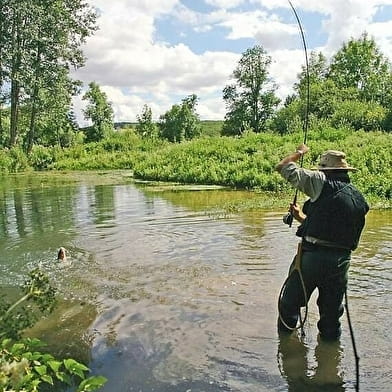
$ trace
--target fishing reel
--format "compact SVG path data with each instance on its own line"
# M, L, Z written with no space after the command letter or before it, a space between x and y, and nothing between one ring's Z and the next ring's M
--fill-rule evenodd
M293 214L290 212L287 213L287 214L283 216L283 222L286 224L290 227L292 226L293 220Z

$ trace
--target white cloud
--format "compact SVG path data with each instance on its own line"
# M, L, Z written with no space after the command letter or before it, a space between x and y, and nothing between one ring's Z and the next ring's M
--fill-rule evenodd
M221 94L215 94L211 95L204 95L201 97L197 107L197 111L202 119L211 120L222 120L225 115L225 107L223 99Z
M172 45L160 42L154 42L154 17L160 9L154 11L148 10L147 14L140 13L140 6L131 12L129 8L129 3L119 1L111 4L99 4L103 14L99 20L100 28L94 36L90 38L84 52L88 59L86 66L76 72L76 76L84 81L86 85L93 80L100 84L113 104L116 121L122 121L127 120L134 121L137 113L140 113L144 104L148 104L158 116L166 111L176 102L170 101L170 95L184 96L194 93L198 95L210 93L217 90L221 91L227 79L238 60L238 54L223 51L219 52L209 52L199 55L195 54L189 47L183 44ZM146 102L140 96L153 96L157 101ZM80 97L74 107L79 111L82 106ZM127 95L122 92L129 91ZM81 120L80 113L77 118ZM172 6L176 3L171 1Z
M368 29L368 33L373 37L374 37L379 47L383 54L387 55L392 62L392 20L387 22L379 23L374 23L370 25Z
M301 66L305 64L304 52L301 50L277 50L272 55L272 61L270 67L270 74L280 88L278 89L277 94L283 101L289 94L293 93L293 86L297 79L298 74L301 70Z
M225 112L221 93L240 57L239 52L232 52L231 45L242 39L262 45L272 57L270 72L279 87L279 96L284 99L289 94L304 61L304 55L298 43L300 39L295 18L283 19L280 13L283 9L291 10L287 0L205 0L206 4L214 6L214 11L209 13L197 12L186 7L178 0L117 0L110 2L103 0L89 0L101 13L98 23L100 28L88 41L84 49L87 59L86 66L74 74L87 85L91 80L99 83L112 101L117 121L135 121L144 104L149 104L156 118L187 95L194 93L199 97L198 111L202 118L223 118ZM373 17L381 5L392 5L392 0L320 0L313 2L306 0L292 0L301 20L310 16L320 18L319 31L327 34L327 38L319 49L329 56L339 49L344 41L358 36L365 30L375 37L384 53L392 55L392 21L372 23ZM219 36L226 35L220 46L213 50L207 50L209 42L205 41L206 51L196 53L188 39L191 29L202 39ZM175 43L170 42L170 34L163 35L157 29L156 19L160 17L160 27L166 22L173 26L181 26ZM80 112L83 105L79 97L75 102L75 108ZM168 42L159 41L156 37L164 37ZM306 38L315 32L305 31ZM246 11L238 11L246 4ZM256 10L250 11L251 5L256 6ZM306 24L310 29L312 24Z
M246 1L242 0L205 0L205 3L215 7L227 9L234 8L240 5Z

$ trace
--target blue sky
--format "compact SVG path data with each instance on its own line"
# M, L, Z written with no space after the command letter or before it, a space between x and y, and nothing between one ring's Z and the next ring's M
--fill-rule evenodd
M202 119L223 119L225 112L222 90L230 81L230 77L242 54L253 45L261 45L266 49L272 60L269 73L278 87L277 94L282 100L291 92L298 73L305 62L301 39L295 17L287 0L111 0L88 0L91 6L99 10L98 31L85 43L84 52L87 57L86 66L74 74L87 86L90 81L96 81L106 93L113 106L116 121L135 121L145 104L150 106L156 119L189 94L195 94L199 97L198 112ZM315 2L307 0L292 0L303 26L309 52L313 50L322 51L329 59L350 37L358 38L365 30L374 38L383 53L392 60L392 0L319 0ZM75 108L80 123L83 123L82 109L85 103L79 97L75 99Z

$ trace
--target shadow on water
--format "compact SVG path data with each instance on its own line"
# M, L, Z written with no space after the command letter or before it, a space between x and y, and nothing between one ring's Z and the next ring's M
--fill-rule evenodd
M96 307L90 304L78 301L68 301L60 300L52 314L44 319L42 319L32 328L25 333L26 337L34 337L39 339L46 343L51 354L59 358L67 358L71 357L84 363L89 363L91 359L91 349L92 337L89 328L97 315L97 311Z
M72 178L61 175L26 178L9 179L0 186L0 282L2 286L20 284L29 270L38 265L46 272L58 290L60 302L55 312L28 332L48 342L50 350L61 356L73 356L88 363L94 373L106 376L109 380L102 392L144 391L199 392L206 391L257 392L272 391L331 392L354 391L355 371L347 325L338 345L315 341L317 312L314 302L310 304L309 323L313 326L302 343L295 335L281 339L276 334L277 297L296 247L295 231L282 224L283 211L265 210L232 214L218 209L223 203L257 197L255 193L199 188L170 190L131 184L128 178L116 181L111 173L93 177L89 175L72 174ZM361 358L363 390L388 391L392 371L389 364L391 345L389 335L391 296L391 211L371 211L360 247L353 255L349 288L350 306ZM65 267L54 262L59 246L66 246L71 262Z

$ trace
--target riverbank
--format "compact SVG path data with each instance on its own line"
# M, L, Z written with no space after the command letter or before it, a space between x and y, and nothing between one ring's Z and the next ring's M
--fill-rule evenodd
M28 158L18 148L7 151L0 151L0 169L2 173L17 172L32 170L56 172L60 171L101 170L127 170L135 179L147 181L158 181L185 184L210 185L226 186L235 189L244 189L267 194L266 201L286 199L292 194L292 189L274 170L275 164L284 156L294 150L302 136L297 133L282 136L270 133L253 134L249 133L240 138L220 137L206 137L178 144L169 143L158 139L142 139L131 130L124 130L100 142L78 145L68 148L36 146ZM329 149L345 150L350 164L359 169L351 175L353 182L366 196L373 208L392 208L392 182L392 135L384 132L355 132L343 130L314 131L309 134L308 143L312 151L305 156L304 167L314 167L323 151ZM258 208L258 205L238 208Z

